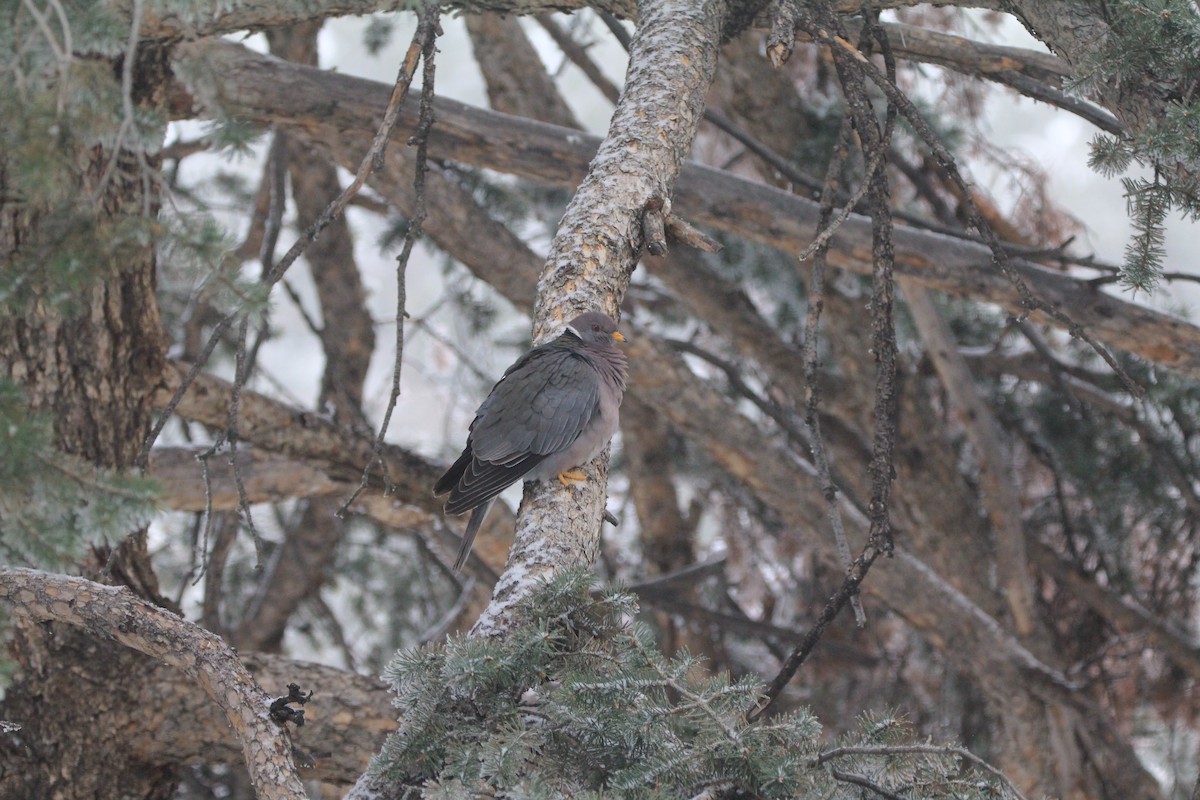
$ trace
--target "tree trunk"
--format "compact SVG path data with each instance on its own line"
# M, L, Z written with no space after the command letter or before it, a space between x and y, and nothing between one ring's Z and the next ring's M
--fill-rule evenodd
M164 368L164 341L156 299L155 248L146 243L132 256L110 265L106 277L80 292L70 315L37 301L21 315L0 317L0 374L23 387L30 408L52 419L56 445L62 450L106 469L125 470L131 468L152 423L151 397ZM0 719L20 728L0 738L0 798L167 798L174 795L177 768L141 762L128 743L141 685L136 677L153 672L152 661L112 642L98 640L66 625L16 624L11 649L18 671L0 709ZM158 177L156 160L123 149L95 207L100 228L122 217L158 212ZM4 164L0 163L0 272L39 242L41 214L10 191ZM127 585L140 596L162 604L141 529L118 546L110 579ZM139 50L132 99L140 105L159 104L167 73L167 53L157 46ZM94 192L115 153L97 147L79 154L77 164L83 180L80 192ZM99 578L109 557L108 548L96 548L81 570L90 577Z

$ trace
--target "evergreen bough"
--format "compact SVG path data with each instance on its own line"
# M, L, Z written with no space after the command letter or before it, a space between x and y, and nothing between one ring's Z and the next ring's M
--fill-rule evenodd
M1122 182L1134 234L1126 249L1122 272L1123 284L1135 290L1151 291L1163 272L1165 218L1172 210L1193 221L1200 220L1200 111L1195 90L1200 84L1200 16L1190 0L1117 0L1106 4L1110 23L1109 39L1082 68L1072 88L1087 95L1103 85L1118 86L1124 82L1144 82L1151 74L1158 85L1181 87L1179 96L1168 98L1165 114L1135 133L1122 136L1099 134L1092 140L1090 165L1108 178L1124 172L1136 163L1151 174L1124 178Z
M726 673L710 673L689 653L663 658L648 626L632 620L638 612L634 597L617 589L590 595L588 574L574 570L544 585L535 596L524 622L497 639L460 637L399 653L384 674L394 689L401 723L371 767L403 795L436 798L500 797L513 798L561 798L800 797L847 798L864 796L863 782L904 798L996 798L1013 796L993 775L965 772L956 754L945 748L913 744L909 729L893 716L864 716L855 732L836 744L850 750L822 758L821 725L803 710L748 723L745 715L759 699L761 687L756 676L733 681Z
M0 562L55 570L64 568L79 558L88 543L105 539L115 541L148 524L155 511L156 485L148 479L109 472L54 448L52 427L46 418L30 413L20 388L0 378L0 461Z

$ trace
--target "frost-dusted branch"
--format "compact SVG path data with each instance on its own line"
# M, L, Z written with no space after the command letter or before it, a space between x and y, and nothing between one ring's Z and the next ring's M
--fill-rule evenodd
M110 638L184 672L221 708L241 744L245 761L260 800L301 800L307 796L298 778L287 733L268 716L270 698L259 688L232 650L218 636L136 596L125 587L112 587L84 579L19 568L0 568L0 598L15 616L38 622L59 622L83 628L98 638Z

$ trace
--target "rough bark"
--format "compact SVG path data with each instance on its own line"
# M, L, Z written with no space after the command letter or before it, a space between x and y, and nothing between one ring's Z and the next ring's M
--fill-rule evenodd
M120 588L34 570L0 568L0 598L26 629L33 623L62 623L81 628L92 642L113 641L181 670L221 709L240 746L260 800L302 800L306 795L296 773L289 739L283 726L270 717L271 699L261 691L232 650L219 637ZM113 786L124 786L124 779L106 788L92 784L93 796L124 795L122 791L113 792ZM18 732L27 746L38 751L49 743L26 736L24 729ZM67 796L60 788L51 795L27 796ZM69 767L63 777L73 778Z
M101 265L108 277L81 290L71 313L38 302L18 317L0 316L0 373L22 387L30 408L52 419L56 447L101 467L122 470L131 467L151 423L151 393L162 370L164 346L157 305L154 247L148 244L127 254L119 263ZM97 737L95 720L104 719L106 730L120 730L130 719L137 687L125 678L146 669L146 657L64 625L19 625L9 649L19 670L0 707L0 718L21 726L20 734L0 740L0 797L88 798L107 795L117 786L125 797L166 798L174 792L176 777L173 768L141 763L122 737ZM97 148L75 153L81 193L99 193L95 222L102 227L125 215L155 214L158 207L158 175L143 175L138 153ZM42 210L28 206L16 192L6 191L5 165L0 155L0 272L38 242ZM119 548L112 575L144 598L160 602L157 583L145 546L145 531L135 531ZM167 63L161 47L139 49L131 100L143 107L162 107ZM99 185L110 159L118 159L106 185ZM95 575L108 556L99 552L97 562L84 567ZM143 155L147 169L155 170L155 158Z
M309 761L298 765L301 778L345 786L352 783L361 775L389 732L397 726L387 687L381 681L318 664L294 660L274 655L250 653L240 655L246 669L270 696L286 696L289 682L314 695L304 707L306 724L289 730L293 744ZM197 691L195 683L173 668L158 665L149 670L140 686L139 723L134 730L131 749L147 763L182 764L236 763L241 757L240 745L231 733L222 711L203 693Z

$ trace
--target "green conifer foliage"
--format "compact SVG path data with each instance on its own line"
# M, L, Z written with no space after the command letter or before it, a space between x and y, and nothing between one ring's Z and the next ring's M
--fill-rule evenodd
M1167 99L1167 114L1127 136L1097 135L1092 143L1090 166L1108 177L1122 173L1135 164L1147 169L1151 175L1128 177L1122 180L1134 233L1125 253L1122 280L1131 289L1149 291L1154 287L1163 270L1163 226L1169 212L1176 211L1193 221L1200 218L1200 112L1195 91L1200 79L1200 20L1188 0L1121 0L1107 4L1111 27L1108 41L1082 69L1072 87L1087 95L1103 85L1118 86L1152 75L1159 85L1187 88Z
M402 727L387 742L372 768L400 786L424 787L423 797L464 799L480 792L516 798L680 798L704 793L727 797L858 797L864 788L857 778L904 797L1006 797L1006 790L989 777L963 771L955 754L937 747L913 745L906 725L891 716L869 717L833 751L822 754L821 725L803 710L748 723L745 715L757 702L761 686L753 676L734 681L725 673L711 673L687 652L665 659L647 626L629 622L637 611L633 597L618 590L589 595L589 575L573 571L546 585L533 602L529 620L500 639L461 638L400 653L385 672L394 687Z
M51 426L47 420L29 413L20 389L7 381L0 381L0 449L6 453L0 461L0 562L60 570L78 558L86 544L107 538L114 541L149 523L154 511L155 484L147 479L123 476L100 470L86 462L55 450Z

